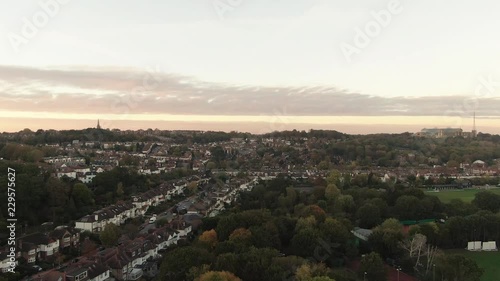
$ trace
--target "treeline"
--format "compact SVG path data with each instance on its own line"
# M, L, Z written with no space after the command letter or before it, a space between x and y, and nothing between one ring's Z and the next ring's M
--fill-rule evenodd
M312 129L308 131L303 130L301 131L296 130L286 131L277 131L261 135L264 138L283 138L287 139L298 138L313 138L322 139L320 138L337 140L341 139L345 139L349 137L349 135L333 130L314 130Z
M0 142L10 142L21 143L31 145L55 144L68 143L74 140L89 141L112 142L137 142L154 141L159 140L155 137L150 135L145 135L137 133L129 133L115 132L110 130L91 128L80 130L44 130L40 129L35 132L26 129L17 133L4 133L0 134Z
M135 170L122 167L115 167L114 169L97 174L89 186L95 194L96 202L99 206L106 206L114 203L119 200L124 200L135 194L144 192L159 185L161 183L167 181L178 179L194 174L193 170L181 169L177 169L166 173L151 175L146 175L138 174Z
M36 227L46 222L53 222L56 224L63 224L86 214L91 211L95 202L92 193L86 185L74 182L66 182L53 177L39 169L39 167L33 164L21 164L13 162L0 161L0 170L4 172L0 179L0 191L2 198L7 198L7 171L9 167L15 170L15 202L16 210L15 214L20 227ZM2 208L1 213L2 218L8 218L7 208ZM3 224L6 219L1 219ZM6 230L2 226L1 231Z
M454 280L456 273L449 269L458 266L464 267L463 280L479 281L482 271L472 260L459 256L445 254L442 249L465 248L470 240L500 241L500 197L489 192L478 193L473 203L465 203L459 200L444 205L437 197L428 195L418 188L410 188L397 184L392 189L382 190L370 188L345 188L339 172L333 171L325 182L313 181L309 183L312 187L309 192L301 192L297 189L305 184L286 177L279 177L273 180L260 182L252 191L242 193L238 202L228 213L212 218L205 218L201 235L190 245L176 249L166 255L161 268L160 280L196 280L199 276L228 272L243 280L317 280L362 280L366 271L368 280L387 280L382 262L391 260L405 272L410 272L426 281L434 275L442 280ZM372 229L373 233L367 242L357 241L351 233L354 227ZM349 261L359 259L362 254L361 267L357 272L348 269ZM403 225L405 221L413 221L414 225L408 228L406 236ZM414 245L419 245L422 255L416 256ZM425 222L417 225L418 221Z
M16 215L19 227L35 228L46 222L52 222L56 225L67 224L98 209L115 203L119 200L128 200L132 195L146 191L157 186L162 182L181 178L191 174L192 172L180 169L158 175L138 175L136 171L124 168L117 167L110 171L99 173L88 186L76 180L72 180L66 177L59 179L52 176L34 164L25 164L9 161L0 161L0 171L5 171L0 177L0 194L1 198L7 198L8 186L7 169L11 168L15 170L15 193ZM3 208L0 212L0 222L5 224L8 217L7 208ZM0 225L3 234L8 229Z

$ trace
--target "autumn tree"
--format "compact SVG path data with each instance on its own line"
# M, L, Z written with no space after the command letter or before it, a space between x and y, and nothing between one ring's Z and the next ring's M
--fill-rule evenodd
M205 231L200 235L199 240L202 244L207 245L210 249L214 249L217 244L218 240L217 235L217 231L216 233L215 229L211 229L213 230Z
M229 238L229 240L237 243L241 243L246 244L250 242L252 237L252 232L249 230L245 228L238 228L232 232Z
M196 278L195 281L241 281L241 279L237 277L237 276L230 272L224 271L209 271Z

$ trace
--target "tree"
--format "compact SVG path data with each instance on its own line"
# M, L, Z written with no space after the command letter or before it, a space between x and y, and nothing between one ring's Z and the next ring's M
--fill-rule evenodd
M381 223L382 220L380 211L378 207L374 205L369 203L364 205L360 207L356 213L356 216L359 221L359 226L363 228L366 228L370 229L376 226Z
M382 259L378 253L372 252L372 253L364 255L361 260L361 264L358 273L363 278L366 271L366 280L375 281L387 281L387 274L384 263Z
M229 252L231 253L226 253L218 255L217 258L216 262L214 264L214 268L217 270L224 271L237 272L239 267L239 264L238 255L233 252ZM222 242L225 243L227 242Z
M298 281L324 280L320 278L325 278L330 273L330 269L325 266L325 264L321 263L314 263L312 264L308 263L304 263L297 269L295 275L295 279ZM330 279L325 279L328 280L332 280ZM319 278L321 279L316 279Z
M421 214L422 206L420 201L418 197L413 196L403 195L397 199L394 208L394 212L398 218L405 220L415 220L422 219Z
M203 274L194 280L197 281L240 281L242 280L233 274L233 273L225 271L210 271L208 272Z
M65 209L68 205L69 198L68 197L68 189L63 182L56 178L51 177L46 183L46 189L48 193L49 205L52 210L52 218L54 223L56 223L56 219L60 220L64 217L65 213Z
M316 248L318 246L318 242L321 236L317 230L312 228L306 228L301 230L295 234L291 241L292 247L297 255L303 257L309 257L313 255Z
M333 279L327 276L317 276L319 277L314 277L308 281L335 281L335 279Z
M413 259L415 263L413 267L415 271L418 271L418 267L420 263L421 258L426 254L427 245L426 244L427 240L426 236L417 233L414 236L409 238L405 240L400 243L401 247L405 250L408 255L410 259Z
M199 238L199 241L204 244L208 246L210 249L214 249L217 244L218 240L217 237L217 233L213 228L212 230L206 231L201 234Z
M251 247L250 250L243 253L239 255L240 259L240 265L236 274L238 276L243 280L247 281L274 280L269 277L273 273L272 271L276 269L273 265L273 260L280 254L277 250L269 248L259 248Z
M121 198L124 194L123 183L121 182L120 181L117 185L116 194L118 198Z
M240 227L240 223L237 219L235 215L229 215L227 216L221 217L217 225L216 232L220 241L222 241L227 240L232 232L239 227Z
M332 183L330 184L328 184L325 190L325 197L329 202L333 202L341 193L340 189L334 184Z
M343 178L341 174L338 170L332 170L329 174L326 180L327 182L327 184L333 184L340 188L344 187L343 186Z
M476 193L475 197L472 201L473 204L479 208L484 210L488 210L494 213L498 212L500 209L500 195L498 195L489 191L483 191Z
M328 170L330 166L330 163L327 161L322 161L318 164L317 168L318 166L318 169L323 170Z
M188 273L187 274L187 280L195 280L201 276L202 275L210 271L210 265L206 264L202 264L201 266L195 266L190 268Z
M207 161L206 168L208 170L212 170L216 168L217 166L218 165L214 162L210 161L208 163Z
M337 243L341 245L346 245L351 235L349 231L346 226L336 219L329 217L325 221L320 227L320 231L322 232L323 237L332 242Z
M252 237L252 232L249 230L245 228L238 228L232 232L229 238L229 240L234 242L246 244L250 242Z
M71 198L72 197L77 208L80 208L89 206L94 205L93 193L92 192L85 184L81 183L76 183L73 187L71 194Z
M393 257L400 251L399 242L403 240L402 227L398 220L394 219L388 219L382 223L382 224L375 228L373 232L369 237L369 241L371 246L374 251L378 253L385 258Z
M164 259L161 265L160 269L159 280L164 281L168 281L187 280L187 275L189 271L192 267L196 267L201 266L205 264L211 264L213 257L206 249L190 246L185 247L177 248L170 252Z
M462 255L454 254L450 255L443 255L438 258L436 264L436 272L438 279L445 280L449 280L480 281L484 270L478 267L477 263L473 260Z
M120 231L119 227L112 223L108 223L105 227L103 231L101 231L100 236L101 243L106 246L112 246L116 244L120 236Z
M342 195L338 196L336 200L335 199L336 207L340 210L338 211L344 212L350 214L354 212L356 205L353 196L349 195L345 195L341 194Z
M324 221L326 218L326 214L324 210L320 207L317 205L309 205L302 210L301 215L301 216L306 217L313 216L316 220L318 222L324 222Z
M187 188L189 195L194 195L196 193L198 186L198 182L196 181L190 181L192 182L188 183Z

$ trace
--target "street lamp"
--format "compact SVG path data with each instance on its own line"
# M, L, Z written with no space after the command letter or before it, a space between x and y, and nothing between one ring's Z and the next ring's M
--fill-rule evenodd
M397 270L397 280L400 281L400 272L401 268L398 267L396 270Z
M364 275L363 280L366 281L366 278L367 272L364 272Z
M433 264L433 281L435 281L435 266L437 265Z

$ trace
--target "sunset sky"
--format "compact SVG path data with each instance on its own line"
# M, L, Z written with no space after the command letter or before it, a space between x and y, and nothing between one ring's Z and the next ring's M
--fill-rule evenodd
M84 128L93 127L99 118L103 128L137 129L141 128L223 130L248 131L258 133L288 129L335 129L346 133L415 132L424 127L462 127L466 132L472 129L472 114L476 111L478 132L500 133L500 19L500 2L492 0L469 1L445 0L398 1L376 0L351 1L339 0L114 0L105 1L38 0L34 1L2 1L0 8L0 131ZM357 50L349 55L346 50Z

